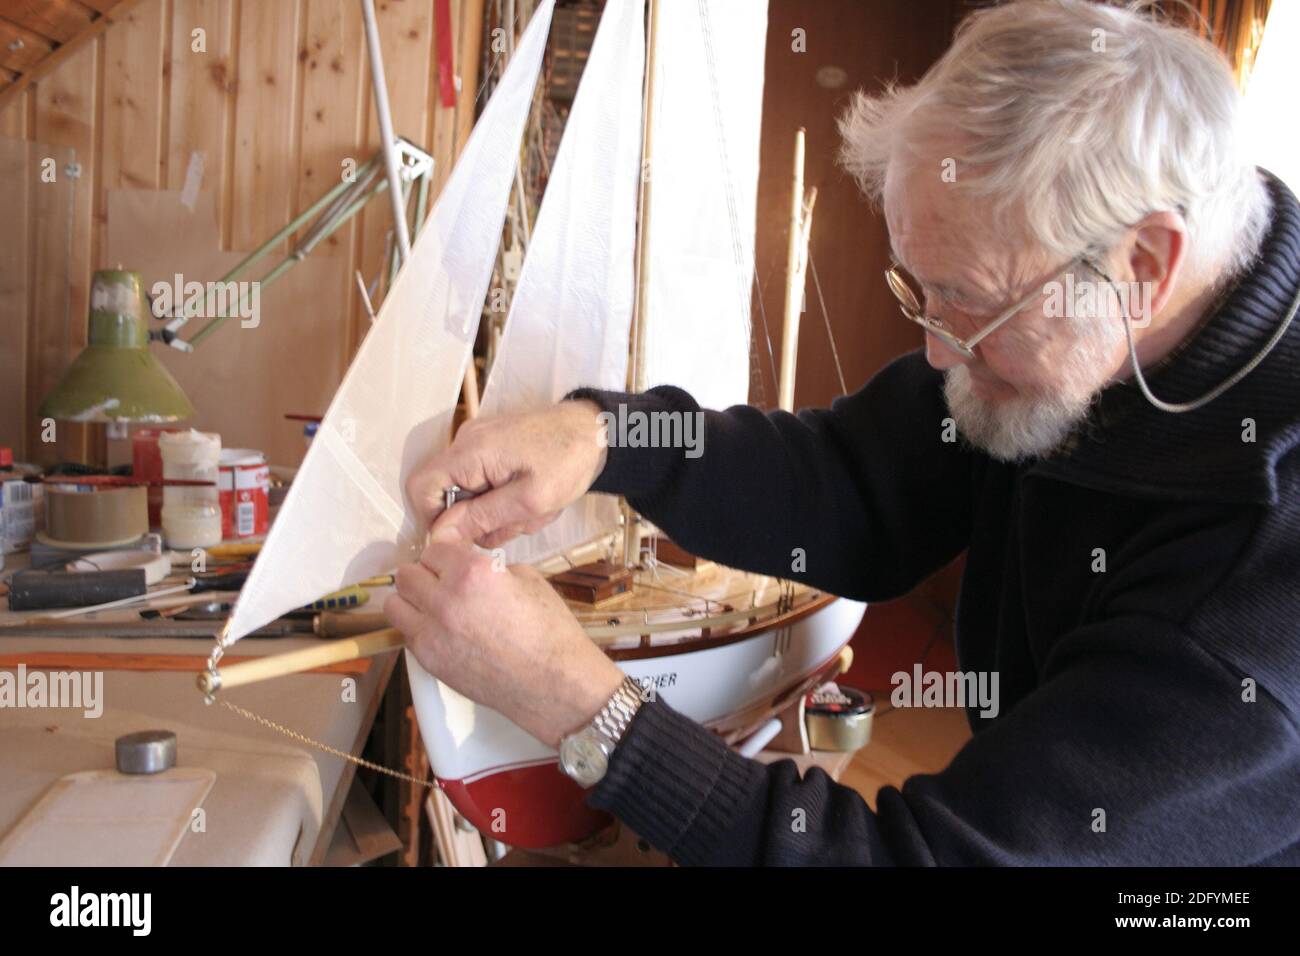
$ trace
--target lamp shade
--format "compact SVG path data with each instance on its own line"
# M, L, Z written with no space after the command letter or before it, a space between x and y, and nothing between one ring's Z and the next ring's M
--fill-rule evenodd
M165 422L192 417L194 408L175 379L149 350L148 310L140 274L121 270L99 270L93 274L90 302L88 346L81 352L40 406L40 415L58 420Z

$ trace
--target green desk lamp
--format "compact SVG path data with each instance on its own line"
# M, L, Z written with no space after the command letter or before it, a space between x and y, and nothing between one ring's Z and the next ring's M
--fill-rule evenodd
M58 420L84 422L169 422L191 417L195 410L174 378L150 351L149 307L140 273L118 270L98 270L93 275L90 294L89 343L40 405L40 416Z

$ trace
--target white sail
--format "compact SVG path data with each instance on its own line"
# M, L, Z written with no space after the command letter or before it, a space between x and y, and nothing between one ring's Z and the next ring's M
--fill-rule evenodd
M719 408L747 402L749 377L749 326L767 16L767 0L671 0L659 3L648 247L649 275L645 385L670 384L685 388L705 407Z
M515 55L473 131L428 220L334 398L238 600L225 639L230 642L286 612L330 592L414 559L424 538L405 503L404 484L408 474L433 452L445 446L462 378L471 353L501 231L523 131L541 66L554 0L543 0L522 38Z
M645 52L644 0L618 0L605 7L546 189L500 345L482 400L481 415L544 408L578 386L625 388L634 286L636 212L641 146L640 124L635 121L641 110ZM509 563L532 562L585 541L618 524L617 499L600 495L586 495L540 533L516 539L504 549Z

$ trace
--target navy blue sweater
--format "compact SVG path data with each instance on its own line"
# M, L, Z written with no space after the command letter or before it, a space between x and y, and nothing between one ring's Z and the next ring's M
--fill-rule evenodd
M831 409L765 413L747 406L707 412L702 457L663 448L614 448L594 490L621 493L686 549L732 566L804 581L837 594L873 601L897 597L969 549L956 615L956 650L962 671L998 671L1001 709L992 720L967 711L974 736L943 771L880 790L876 810L816 768L801 777L790 760L767 766L740 757L671 707L671 693L643 706L590 798L679 862L690 864L1300 864L1300 325L1300 318L1260 368L1208 406L1179 416L1155 410L1127 383L1106 389L1086 426L1058 454L1019 465L1001 463L960 442L944 442L942 379L916 352L900 358ZM1274 217L1258 263L1187 346L1149 378L1156 394L1172 402L1198 397L1240 367L1274 332L1300 287L1300 207L1287 188L1270 178ZM696 403L680 389L662 386L642 395L581 391L610 410L696 411ZM790 572L795 547L806 549L807 573ZM791 826L801 808L806 827Z

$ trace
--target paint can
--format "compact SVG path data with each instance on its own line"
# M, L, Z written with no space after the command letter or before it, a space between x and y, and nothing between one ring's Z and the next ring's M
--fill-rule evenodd
M221 453L219 484L222 519L222 537L226 540L238 540L265 536L269 527L269 498L270 472L262 452L249 449L227 449Z

